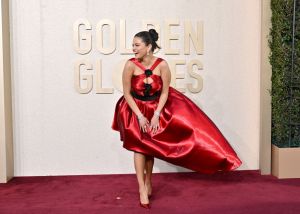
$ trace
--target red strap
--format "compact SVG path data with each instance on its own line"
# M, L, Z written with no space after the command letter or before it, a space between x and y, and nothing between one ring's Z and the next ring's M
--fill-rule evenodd
M152 70L152 72L163 59L161 58L157 58L153 65L151 66L150 70Z
M135 58L131 58L130 61L131 61L144 71L145 70L147 69Z
M134 63L140 68L144 71L147 69L135 58L131 58L130 61L132 61ZM163 59L161 58L157 58L154 63L151 67L151 68L149 69L153 71L162 60L163 62Z

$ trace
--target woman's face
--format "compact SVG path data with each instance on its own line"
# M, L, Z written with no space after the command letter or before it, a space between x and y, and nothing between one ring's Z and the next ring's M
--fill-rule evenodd
M146 45L140 37L134 37L133 40L132 48L134 55L135 53L135 58L140 59L144 58L147 54L147 53L150 49L150 45L146 46Z

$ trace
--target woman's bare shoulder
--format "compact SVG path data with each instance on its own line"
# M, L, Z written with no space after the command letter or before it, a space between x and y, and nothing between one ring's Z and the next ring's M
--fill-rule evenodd
M127 60L124 66L124 67L123 71L127 71L125 72L132 74L135 68L135 66L134 61L133 63L130 59L128 60Z
M159 65L160 65L161 70L162 69L166 69L169 68L168 64L166 60L162 59L162 60Z
M130 68L128 69L133 68L134 68L134 63L130 60L132 59L128 59L125 64L124 68Z

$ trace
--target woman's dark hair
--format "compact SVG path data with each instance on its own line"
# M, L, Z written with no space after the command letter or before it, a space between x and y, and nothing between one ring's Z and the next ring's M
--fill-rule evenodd
M156 41L158 40L158 34L155 29L151 29L148 31L142 31L134 35L136 36L133 37L138 37L142 39L144 43L148 46L150 43L152 46L151 50L153 53L156 48L160 49L161 48L157 45Z

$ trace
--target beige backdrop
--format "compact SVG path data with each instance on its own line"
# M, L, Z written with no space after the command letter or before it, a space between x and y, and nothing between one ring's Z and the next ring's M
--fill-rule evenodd
M179 41L172 41L172 47L183 50L182 34L184 20L203 21L204 31L204 55L198 55L193 51L188 55L184 55L182 50L179 55L164 55L164 48L158 54L169 61L198 59L203 65L203 69L197 72L203 79L203 89L199 94L186 93L216 124L243 161L242 169L258 169L259 153L259 118L260 44L260 0L216 0L206 1L202 0L180 1L145 1L111 1L56 0L50 1L43 0L39 1L31 0L26 1L12 0L12 7L13 95L15 171L15 176L32 175L93 174L120 173L134 173L132 153L122 148L118 133L110 129L115 103L122 94L114 87L113 76L119 63L132 56L120 54L120 40L116 39L116 50L112 54L104 55L97 51L95 40L90 54L82 55L75 52L73 41L73 23L80 18L85 18L91 22L93 38L96 38L96 24L103 19L109 19L115 22L118 34L121 18L126 20L127 48L131 43L131 37L142 28L142 20L156 20L161 26L169 19L179 19L179 25L172 28L172 32L179 35ZM80 95L74 86L74 65L78 59L87 59L95 66L97 60L102 60L102 87L115 89L113 94L96 94L95 88L89 93ZM184 171L182 169L161 161L156 161L154 172ZM186 78L177 81L178 87L194 81L189 78L184 64L176 68ZM94 75L96 70L90 70L89 74Z

